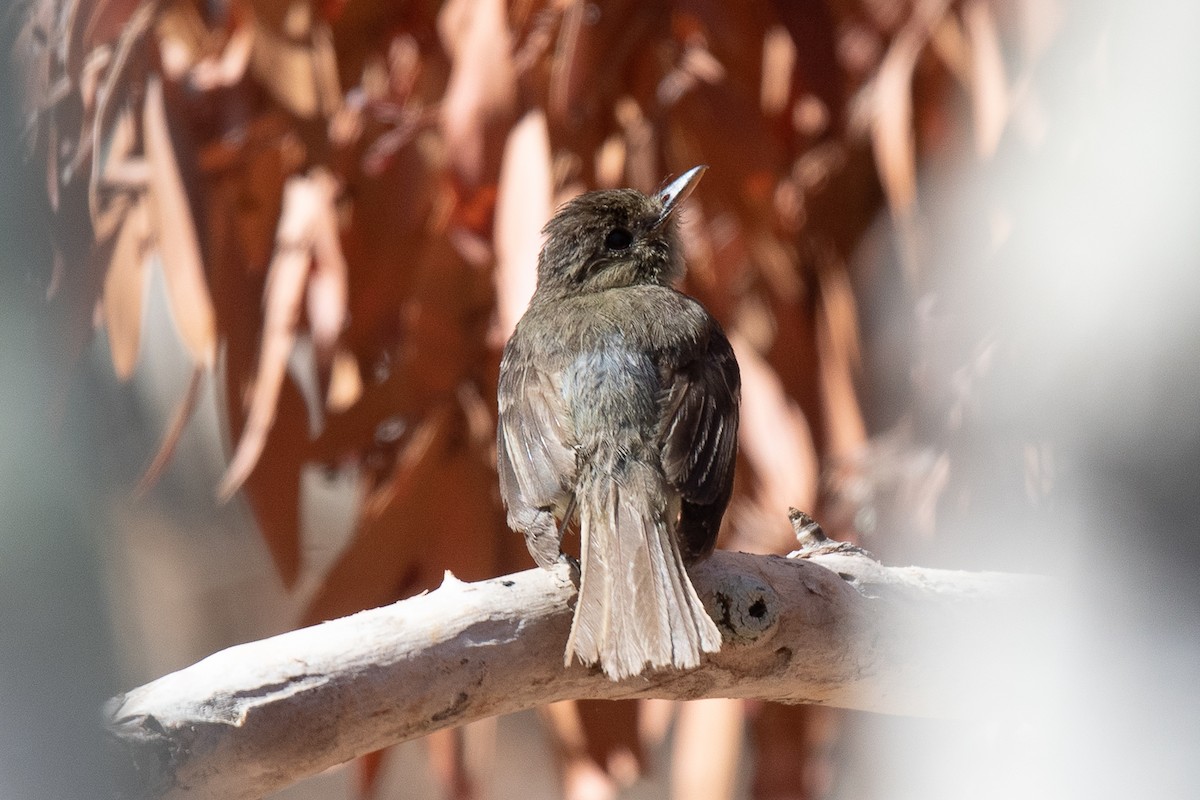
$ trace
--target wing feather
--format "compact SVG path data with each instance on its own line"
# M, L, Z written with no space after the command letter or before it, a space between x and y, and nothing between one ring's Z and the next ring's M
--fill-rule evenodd
M705 348L692 360L680 366L668 391L662 438L662 462L667 480L682 494L683 514L680 524L683 541L693 556L706 553L714 545L718 527L731 493L736 452L740 389L740 374L732 348L724 335L714 323Z
M576 471L574 443L565 402L555 379L530 361L514 358L506 351L500 377L500 396L497 438L498 462L501 493L507 508L522 507L532 509L551 508L558 504L574 484Z

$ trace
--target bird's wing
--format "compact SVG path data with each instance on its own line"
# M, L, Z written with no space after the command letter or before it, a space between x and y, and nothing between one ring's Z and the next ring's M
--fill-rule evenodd
M720 522L732 490L740 400L740 373L732 348L723 333L714 324L705 350L676 371L667 397L661 439L663 468L668 481L681 493L683 504L680 531L691 556L703 555L713 546Z
M497 441L500 488L506 506L511 510L522 508L533 510L553 508L562 500L575 481L575 451L566 405L556 381L545 371L526 359L514 358L507 349L501 366Z

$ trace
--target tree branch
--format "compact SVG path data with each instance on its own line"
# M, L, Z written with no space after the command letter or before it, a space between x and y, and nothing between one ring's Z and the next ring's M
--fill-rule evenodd
M127 797L255 798L353 757L443 728L565 699L730 697L819 704L897 714L950 717L968 716L1007 706L1019 697L1022 685L1007 654L1036 646L1028 622L1048 583L1032 576L883 567L863 555L838 553L806 559L719 552L692 570L693 580L724 637L724 647L693 671L659 671L617 683L579 664L564 668L562 661L576 591L564 568L553 572L537 569L469 585L448 576L439 590L378 609L228 649L114 699L107 710L109 732L120 755Z

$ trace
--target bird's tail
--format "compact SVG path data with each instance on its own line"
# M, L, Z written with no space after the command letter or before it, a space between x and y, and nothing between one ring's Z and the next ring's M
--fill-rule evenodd
M569 665L573 656L588 664L599 662L605 674L615 680L641 673L646 666L688 668L699 665L701 652L715 652L720 646L722 637L701 603L687 573L669 521L665 482L657 469L631 459L619 464L587 466L575 496L579 505L582 543L580 590L564 660Z

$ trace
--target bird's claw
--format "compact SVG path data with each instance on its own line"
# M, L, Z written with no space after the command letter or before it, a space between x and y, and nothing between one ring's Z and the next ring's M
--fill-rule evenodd
M578 559L565 553L560 553L558 557L558 563L567 565L572 583L578 586L581 574L581 567Z

